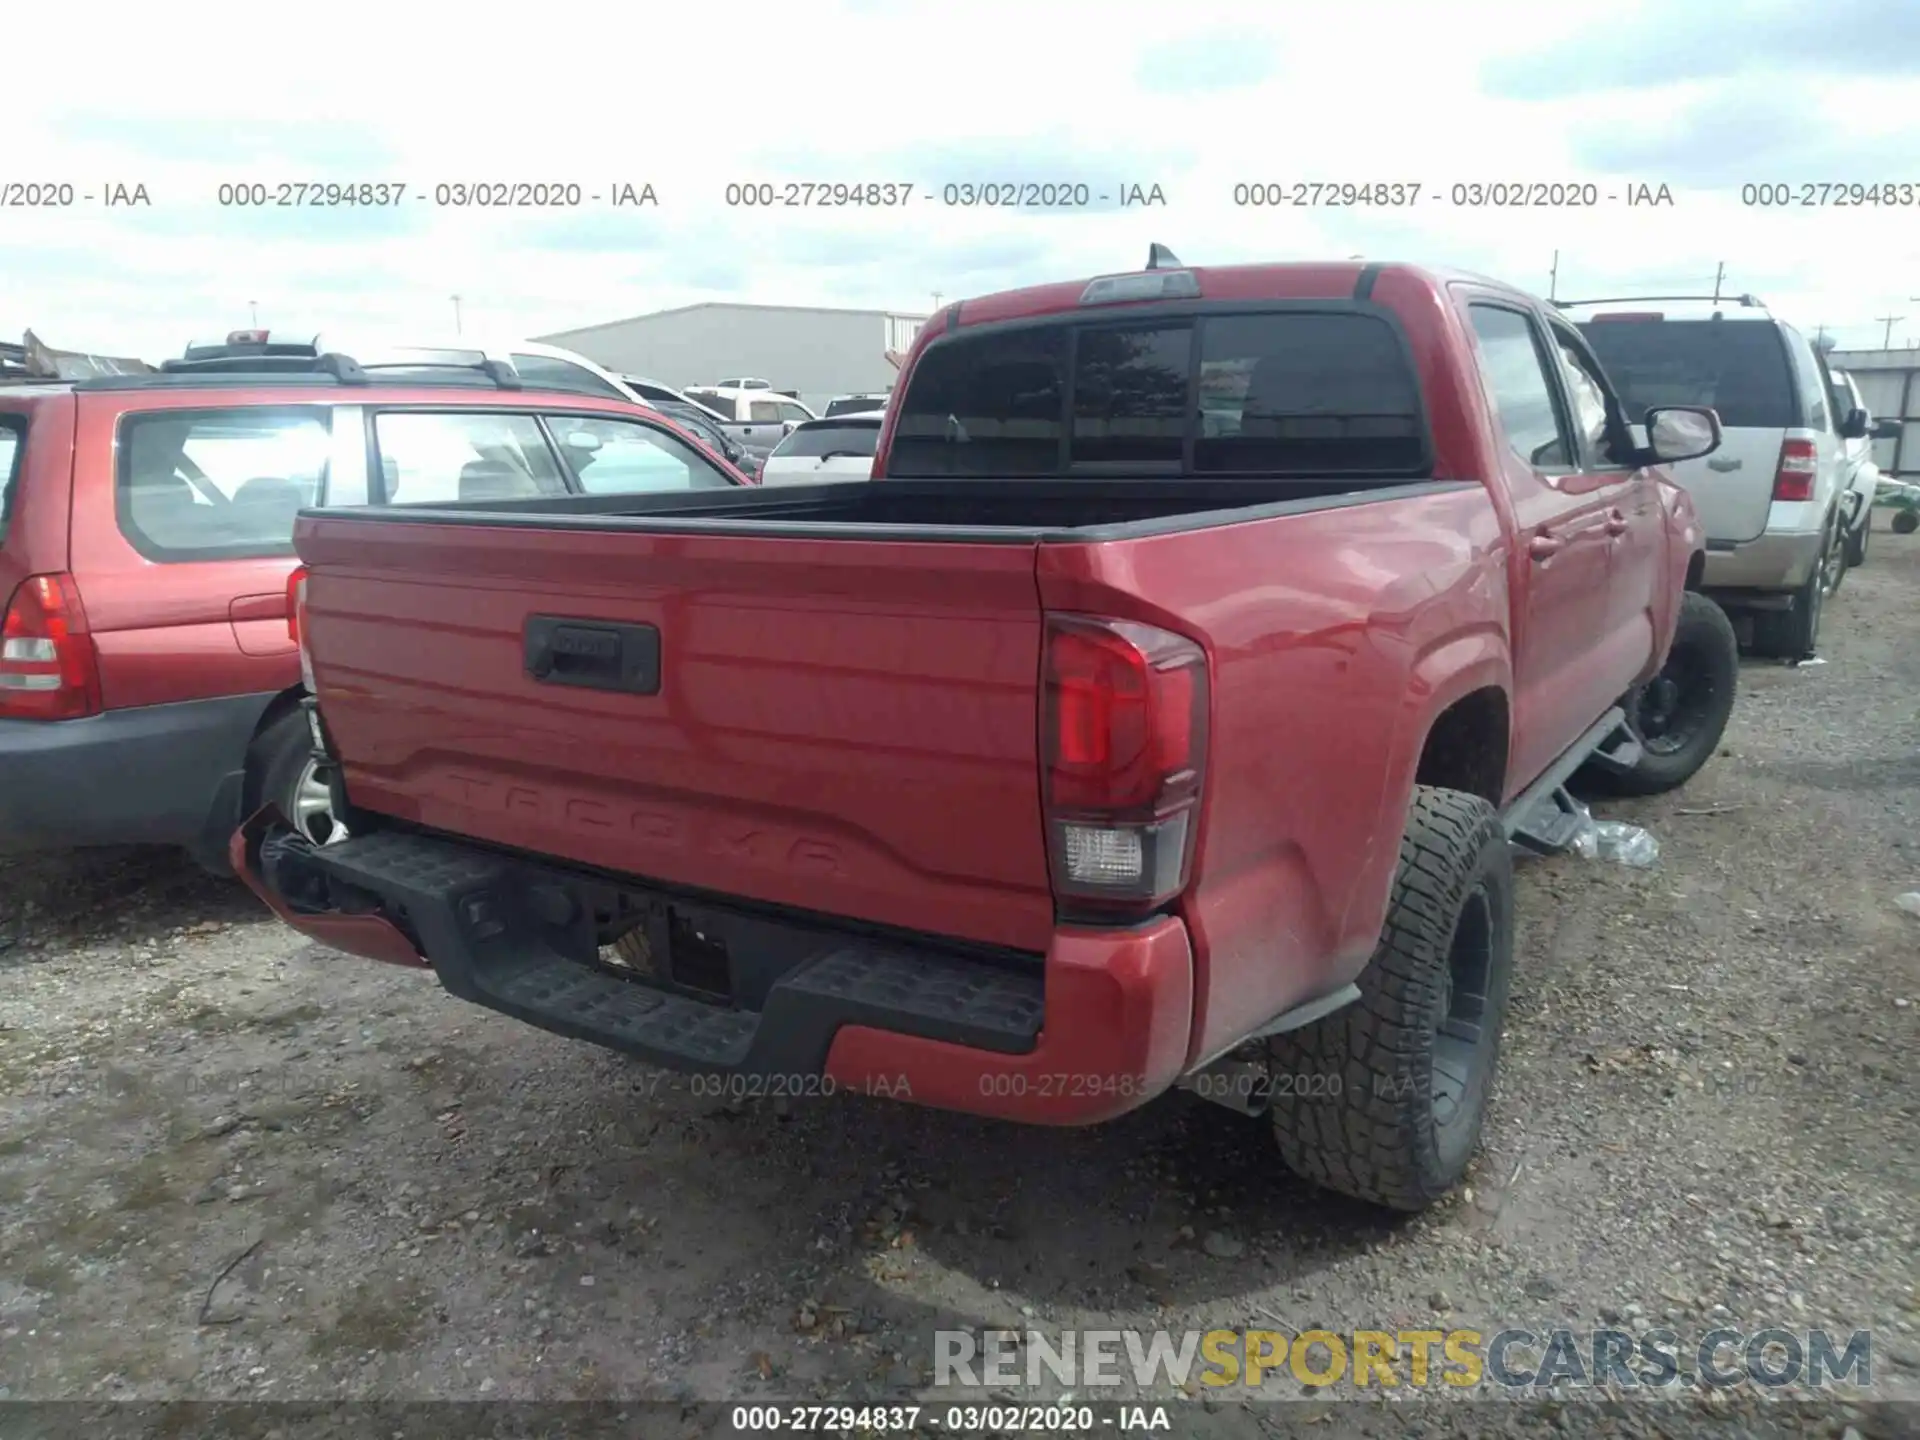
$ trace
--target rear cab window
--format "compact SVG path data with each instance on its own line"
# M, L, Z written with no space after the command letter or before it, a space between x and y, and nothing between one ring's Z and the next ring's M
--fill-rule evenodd
M684 392L689 398L713 411L725 422L731 423L737 421L737 412L735 402L732 398L708 389L697 389Z
M20 474L23 470L26 447L26 417L16 414L0 413L0 544L5 542Z
M1592 317L1578 326L1620 397L1630 423L1642 424L1648 408L1673 405L1710 406L1716 410L1724 427L1782 429L1804 424L1806 411L1783 336L1774 323L1756 320L1680 320L1624 315L1618 318Z
M158 562L271 557L292 553L292 532L299 509L321 503L331 448L331 411L325 405L134 412L121 418L115 491L118 526L138 554Z
M922 352L896 405L898 416L886 473L895 478L1181 473L1219 478L1346 475L1412 478L1431 473L1426 425L1411 356L1395 324L1368 310L1292 305L1119 321L1075 315L941 339Z
M878 419L864 422L810 422L795 429L772 453L781 457L831 458L836 457L874 457L881 428Z

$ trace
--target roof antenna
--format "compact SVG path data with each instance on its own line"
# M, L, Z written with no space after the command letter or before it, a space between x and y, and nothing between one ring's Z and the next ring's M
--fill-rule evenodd
M1149 258L1145 268L1150 271L1174 267L1180 267L1182 263L1166 245L1154 241L1150 246Z

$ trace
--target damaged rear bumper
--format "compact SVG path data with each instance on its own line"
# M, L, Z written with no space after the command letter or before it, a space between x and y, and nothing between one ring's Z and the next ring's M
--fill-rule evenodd
M410 830L386 828L315 848L265 810L249 819L232 840L233 867L283 921L329 946L384 962L431 967L448 992L553 1032L607 1046L668 1069L752 1078L744 1093L816 1095L846 1090L1031 1123L1085 1124L1122 1114L1169 1088L1184 1064L1192 1018L1193 959L1184 925L1172 916L1124 931L1061 929L1044 957L975 949L926 937L884 936L835 921L686 896ZM600 961L602 940L631 921L647 938L647 969L624 974Z

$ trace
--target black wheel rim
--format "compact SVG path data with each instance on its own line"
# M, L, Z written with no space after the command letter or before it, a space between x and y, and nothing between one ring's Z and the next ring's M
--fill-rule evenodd
M1677 639L1661 672L1636 694L1633 709L1633 725L1648 753L1669 756L1684 749L1698 736L1717 705L1719 686L1701 646Z
M1432 1100L1435 1125L1443 1137L1470 1125L1478 1104L1474 1098L1491 1048L1487 1011L1492 970L1494 935L1493 904L1484 884L1471 892L1460 914L1444 968L1437 1029L1432 1048Z

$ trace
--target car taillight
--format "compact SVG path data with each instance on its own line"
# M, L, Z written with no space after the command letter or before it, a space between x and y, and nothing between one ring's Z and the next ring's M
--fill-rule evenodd
M1043 757L1049 856L1055 895L1085 904L1148 910L1175 897L1187 884L1195 831L1191 820L1202 791L1208 736L1209 688L1205 651L1189 639L1144 624L1057 613L1047 617L1044 660Z
M298 647L303 682L309 694L317 694L310 654L307 641L306 603L309 572L305 566L297 566L289 577L287 587L287 619L289 635Z
M1782 444L1773 489L1773 499L1777 501L1806 501L1813 498L1817 468L1817 449L1815 441L1788 437Z
M77 587L69 574L28 576L14 591L0 625L0 718L55 720L98 714L102 707L98 661Z

